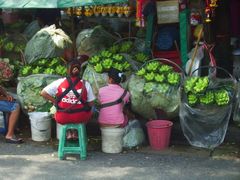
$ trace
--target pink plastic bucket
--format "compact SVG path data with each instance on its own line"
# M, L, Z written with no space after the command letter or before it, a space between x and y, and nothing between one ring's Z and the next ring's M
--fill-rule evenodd
M171 129L173 124L171 121L165 120L154 120L150 121L146 124L149 138L150 145L152 149L157 150L161 150L166 149L169 145L170 138L171 134Z

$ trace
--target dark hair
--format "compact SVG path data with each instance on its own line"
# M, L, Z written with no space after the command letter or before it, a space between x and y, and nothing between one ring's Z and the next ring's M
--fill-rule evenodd
M80 74L81 70L81 64L78 60L74 59L70 61L70 63L69 61L67 65L68 71L70 76L78 76ZM77 74L73 74L72 70L73 70L74 67L77 67L79 71Z
M40 19L43 24L43 26L48 25L56 24L57 26L56 22L58 18L59 20L61 17L60 9L38 9L36 12L35 16Z
M89 56L84 54L82 55L80 55L76 58L82 63L88 60L89 58Z
M119 69L111 68L108 73L108 76L113 79L114 83L119 84L125 81L126 79L125 73L124 75L121 71L117 70Z

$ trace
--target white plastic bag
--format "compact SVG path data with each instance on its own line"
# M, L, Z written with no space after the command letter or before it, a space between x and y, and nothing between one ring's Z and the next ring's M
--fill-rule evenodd
M134 119L136 120L131 120L125 128L125 133L123 139L123 147L127 148L131 148L140 145L145 142L145 135L141 126L138 120Z
M201 60L203 59L204 55L203 47L199 47L197 50L196 57L195 55L194 61L192 65L191 72L189 72L192 59L191 58L194 52L194 48L195 49L194 47L188 55L189 59L186 64L185 69L185 71L193 76L198 76L202 73L199 70L194 72L193 75L192 73L195 69L199 68L201 64Z

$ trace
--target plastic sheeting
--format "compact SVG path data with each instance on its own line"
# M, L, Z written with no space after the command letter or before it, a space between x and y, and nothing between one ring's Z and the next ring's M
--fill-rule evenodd
M165 111L168 116L169 117L173 117L177 115L179 106L180 100L179 88L175 87L169 88L168 92L164 93L154 91L150 93L144 93L144 88L145 80L142 78L138 76L132 76L129 81L128 85L128 89L131 95L131 107L134 112L139 114L145 118L150 119L154 119L158 118L156 116L155 109L160 109L164 111Z
M95 26L97 27L82 30L77 36L76 43L77 49L79 54L85 54L89 56L91 56L102 50L107 48L111 46L117 38L105 30L104 29L102 26Z
M162 58L156 58L158 59L153 59L146 62L142 65L140 69L144 69L147 73L153 73L155 76L155 70L147 69L145 68L152 63L159 63L160 66L165 65L165 68L171 68L167 70L169 71L164 71L160 72L164 77L163 81L160 83L154 80L146 80L145 75L132 76L130 80L128 85L128 89L131 95L131 103L133 111L138 114L147 119L156 119L157 115L162 117L171 119L177 116L179 108L180 100L180 86L182 79L185 75L183 70L176 64L170 60ZM167 76L171 73L175 73L174 69L175 70L180 71L179 75L180 77L179 81L175 85L169 84ZM159 68L156 64L153 66Z
M37 20L35 20L31 22L26 28L23 33L25 37L29 40L38 32L41 28L39 25Z
M27 63L32 63L39 59L44 58L49 58L58 57L63 55L65 49L71 46L72 42L70 39L70 37L65 34L63 30L59 29L56 28L55 25L53 25L42 29L35 34L27 44L25 50L24 55Z
M116 45L120 45L127 42L132 42L133 44L132 48L130 48L129 53L132 55L136 54L138 52L144 52L146 49L146 43L144 39L133 37L125 37L127 38L122 38L118 40L113 44Z
M83 79L89 82L92 88L95 95L96 97L98 93L98 90L102 87L106 86L107 85L107 81L108 77L107 73L97 73L91 65L87 65L86 69L84 71L83 75Z
M25 77L19 77L18 80L19 81L17 87L17 94L23 109L28 112L35 111L42 112L46 112L50 111L52 104L50 103L41 96L40 95L41 90L46 86L55 80L59 79L61 77L57 75L37 74L36 75L32 75Z
M220 107L209 107L193 108L187 105L187 103L183 102L180 106L180 119L181 125L183 132L189 143L193 146L211 149L216 147L222 143L225 137L226 132L227 130L228 124L232 109L232 104L226 106Z
M140 145L144 143L146 139L145 140L145 135L141 126L141 125L138 120L134 119L135 120L130 120L128 124L125 128L125 133L123 139L123 147L130 148Z
M234 81L231 79L223 79L213 78L213 82L209 82L212 84L211 89L224 88L222 87L229 84L233 85L226 88L230 96L230 100L227 105L219 106L215 104L211 105L197 105L193 107L189 106L187 101L187 97L186 93L182 90L182 96L180 107L180 121L183 132L189 143L193 146L210 149L212 149L220 145L224 140L226 133L233 105L233 99L235 95L235 90Z

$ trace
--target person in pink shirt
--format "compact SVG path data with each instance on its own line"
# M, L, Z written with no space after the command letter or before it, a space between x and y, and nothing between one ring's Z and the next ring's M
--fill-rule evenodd
M122 88L120 84L120 83L125 81L126 77L123 73L116 69L112 68L111 68L108 73L108 85L99 89L99 92L98 99L100 103L100 110L98 120L100 124L101 127L124 127L127 125L128 121L127 117L123 112L124 105L125 105L129 102L130 96L129 92Z

